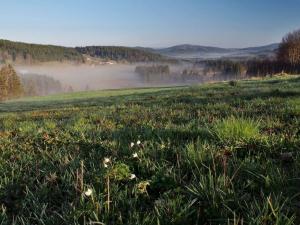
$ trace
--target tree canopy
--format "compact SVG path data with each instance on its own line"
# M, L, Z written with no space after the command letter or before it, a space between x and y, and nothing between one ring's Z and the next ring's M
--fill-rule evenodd
M167 60L166 58L158 54L153 53L145 51L140 49L127 47L103 46L89 46L87 47L77 47L76 50L82 54L91 55L89 56L105 59L119 61L125 60L129 62L151 62Z

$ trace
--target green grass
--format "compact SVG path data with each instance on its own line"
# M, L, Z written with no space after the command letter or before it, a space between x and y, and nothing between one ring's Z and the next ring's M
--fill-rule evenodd
M219 138L221 142L226 143L226 142L230 143L233 142L248 142L252 139L256 139L260 136L259 129L259 122L251 119L238 118L234 117L228 117L230 118L223 119L223 120L216 123L214 129L214 134Z
M132 89L102 91L20 99L0 104L0 224L161 224L256 224L299 224L300 148L300 77L289 77L239 81L233 86L227 82L188 87Z

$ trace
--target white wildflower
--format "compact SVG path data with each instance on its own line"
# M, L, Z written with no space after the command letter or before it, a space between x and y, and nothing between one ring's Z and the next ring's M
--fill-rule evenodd
M138 158L138 154L137 153L133 153L132 156L134 158Z
M108 166L105 162L104 164L104 168L108 168Z
M132 142L131 141L130 147L132 148L135 144Z
M130 180L132 180L136 178L136 175L135 174L131 174L130 176Z
M38 128L38 132L39 134L43 132L43 129L41 127L39 130Z
M110 162L110 159L106 157L106 159L105 157L103 162L105 163L103 164L106 164Z
M139 145L141 144L141 141L139 139L136 144Z
M84 193L87 197L91 196L93 192L92 189L88 188L90 189L87 189Z

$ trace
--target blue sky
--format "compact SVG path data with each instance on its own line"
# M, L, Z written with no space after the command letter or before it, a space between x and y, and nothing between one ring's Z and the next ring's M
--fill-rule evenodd
M5 39L36 43L56 44L70 46L99 45L114 45L160 47L182 44L195 44L228 47L244 47L262 45L270 43L279 42L284 34L300 27L300 0L8 0L0 0L1 4L0 23L0 38Z

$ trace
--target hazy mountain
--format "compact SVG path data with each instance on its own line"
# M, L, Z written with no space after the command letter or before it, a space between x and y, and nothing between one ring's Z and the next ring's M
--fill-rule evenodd
M273 44L258 47L238 48L224 48L207 46L195 45L191 45L187 44L174 46L172 47L155 49L147 48L139 48L145 50L150 51L161 54L166 56L178 58L199 58L203 59L224 58L255 58L253 57L260 58L270 58L274 57L276 49L277 49L279 44L275 43Z

